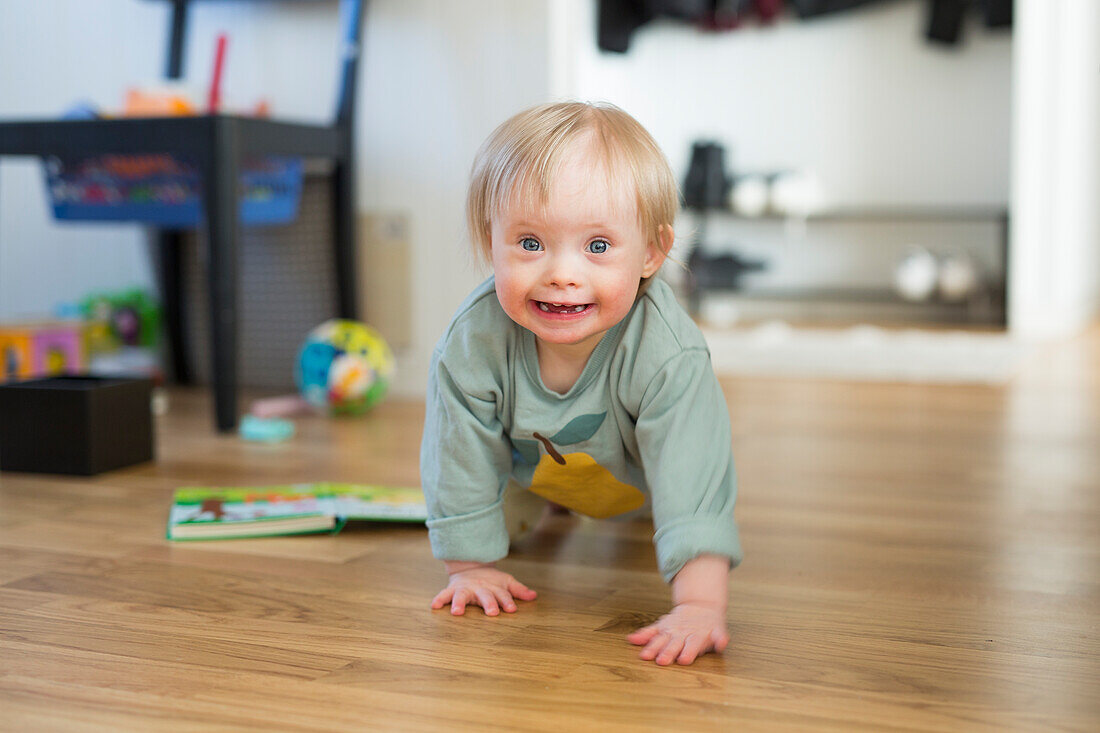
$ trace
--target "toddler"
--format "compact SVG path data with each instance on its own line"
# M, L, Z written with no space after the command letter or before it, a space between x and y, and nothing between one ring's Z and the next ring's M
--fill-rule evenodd
M497 128L477 153L466 204L469 233L475 248L491 262L494 276L475 289L458 310L433 353L420 469L429 510L429 536L434 555L445 562L450 584L431 602L436 610L449 603L456 616L475 603L489 616L516 611L516 600L532 601L537 593L494 565L508 554L509 539L532 518L525 508L548 501L599 518L650 511L659 568L672 590L673 609L655 623L628 635L645 661L688 664L706 651L721 651L729 641L725 622L728 572L742 557L733 512L736 487L728 413L702 336L665 283L654 278L672 247L679 200L673 173L655 141L637 121L612 104L550 103L519 113Z

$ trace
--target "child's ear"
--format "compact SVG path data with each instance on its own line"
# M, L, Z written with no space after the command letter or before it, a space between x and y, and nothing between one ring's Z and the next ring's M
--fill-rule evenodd
M668 225L661 225L658 230L658 241L651 241L647 246L646 259L644 264L642 278L649 278L657 272L671 251L674 241L674 229Z

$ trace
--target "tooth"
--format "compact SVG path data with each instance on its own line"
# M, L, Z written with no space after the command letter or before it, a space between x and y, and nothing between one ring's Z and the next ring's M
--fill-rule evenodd
M584 310L585 306L583 305L578 305L574 307L574 312L579 312L583 310Z
M540 302L539 304L539 308L545 312L549 312L549 308L546 303Z

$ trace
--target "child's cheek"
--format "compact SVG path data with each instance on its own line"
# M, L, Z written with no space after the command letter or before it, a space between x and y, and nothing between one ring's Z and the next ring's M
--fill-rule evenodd
M511 278L505 275L498 275L496 281L496 290L498 299L505 312L514 320L520 318L526 305L526 298L519 285Z
M634 298L636 294L636 289L634 293L624 293L619 297L615 299L614 306L614 320L617 322L626 317L634 303Z
M618 318L625 317L634 303L638 289L636 284L624 279L605 290L607 297L604 304Z

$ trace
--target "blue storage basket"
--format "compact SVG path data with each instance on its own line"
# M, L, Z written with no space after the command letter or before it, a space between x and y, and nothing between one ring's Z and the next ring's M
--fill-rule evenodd
M45 160L47 186L55 219L74 221L133 221L172 227L196 227L203 221L201 181L198 166L185 158L164 154L152 155L107 155L68 159L51 156ZM272 156L248 161L242 166L240 219L243 225L268 225L289 223L297 217L302 188L303 166L301 158Z

